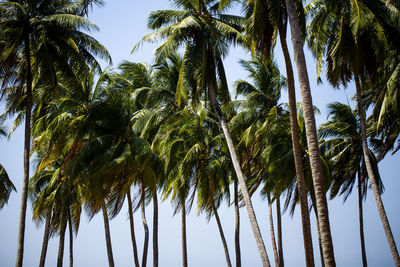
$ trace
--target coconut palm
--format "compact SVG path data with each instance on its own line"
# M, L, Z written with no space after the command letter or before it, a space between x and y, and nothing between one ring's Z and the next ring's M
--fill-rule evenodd
M301 152L299 136L299 128L297 120L296 102L294 82L294 78L291 60L287 45L286 37L288 18L285 1L276 0L261 1L254 0L248 1L245 7L246 19L246 35L250 40L250 47L251 51L256 51L266 58L270 57L274 42L274 36L279 33L281 48L284 56L286 71L288 82L288 91L289 107L291 122L292 143L295 160L296 176L298 180L298 184L300 197L304 247L305 251L306 265L310 267L314 265L313 247L311 237L311 231L309 219L306 188L304 173L301 156ZM302 10L300 7L297 14L303 14Z
M176 6L182 7L182 10L162 10L153 12L150 16L148 26L157 31L147 36L143 37L142 41L151 41L166 39L156 50L156 58L165 58L180 46L185 46L185 52L183 58L183 66L180 74L181 80L185 75L190 77L189 81L194 81L196 85L190 92L184 91L184 87L180 86L177 91L178 104L190 93L194 104L198 103L199 97L204 96L209 98L221 124L227 143L237 177L243 194L252 228L261 257L264 266L270 266L269 261L255 215L250 198L229 131L225 117L221 110L219 101L229 101L228 90L222 59L227 54L229 44L243 41L243 37L240 32L240 24L242 20L240 17L222 14L223 10L218 10L218 2L211 0L201 1L175 1ZM217 87L217 81L221 82L221 86Z
M379 192L377 180L374 174L373 164L369 156L367 138L365 112L362 100L361 84L363 80L376 70L376 61L382 55L386 42L384 33L384 29L380 21L374 14L371 7L375 8L377 5L382 7L386 4L382 1L316 1L311 3L309 7L310 12L313 17L309 25L309 31L310 35L309 44L315 56L321 61L325 59L328 63L327 76L329 81L335 86L343 84L345 87L353 76L356 87L356 96L359 116L363 150L363 155L368 175L377 205L379 213L394 261L396 266L400 266L400 257L393 236L387 216Z
M16 266L22 266L26 209L28 192L30 141L31 115L33 103L33 91L38 81L47 84L51 89L57 82L57 70L61 70L64 74L71 73L71 69L83 70L87 63L97 64L93 54L106 58L110 58L104 47L91 37L80 30L98 29L89 20L83 17L83 11L92 1L77 2L60 0L56 1L4 1L0 2L1 24L1 41L2 53L0 58L1 71L6 74L2 79L2 97L6 95L9 99L7 113L25 112L25 116L19 116L18 125L21 119L25 117L24 171L18 238Z
M367 266L367 261L365 247L363 227L362 200L365 199L367 191L367 178L364 174L365 164L363 160L361 141L361 137L357 115L349 106L336 102L328 106L330 120L319 127L319 136L324 139L329 138L323 141L322 146L328 146L324 156L330 159L331 163L330 165L333 171L332 178L333 183L330 188L331 199L338 194L344 195L344 201L349 196L357 179L359 211L361 250L363 266ZM373 152L369 149L369 155L370 159L373 163L375 175L378 179L380 193L384 192L379 177L377 162Z

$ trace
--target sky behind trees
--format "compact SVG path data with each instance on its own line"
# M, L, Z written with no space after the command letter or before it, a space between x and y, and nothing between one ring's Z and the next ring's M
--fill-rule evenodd
M132 47L146 34L151 33L147 28L147 17L151 11L159 9L172 9L167 0L154 0L143 2L128 0L106 1L104 8L94 8L89 18L100 27L100 31L92 35L110 51L115 68L124 60L152 64L154 45L145 43L136 53L130 54ZM2 245L0 252L0 266L14 266L16 250L19 204L23 169L22 153L23 149L23 129L21 126L13 135L9 142L4 137L0 142L0 161L8 172L19 193L12 193L8 205L0 211L0 238ZM362 266L358 229L357 199L354 192L343 206L341 197L328 202L336 261L338 266ZM194 267L201 266L224 266L225 261L214 217L208 223L204 215L197 216L194 206L187 219L189 265ZM75 244L75 266L108 266L102 218L97 214L90 222L84 216ZM375 202L369 189L364 209L365 231L367 256L370 266L394 266L378 215ZM170 202L167 200L160 204L159 225L159 240L160 266L177 266L181 265L180 230L180 216L172 217L173 213ZM386 188L383 199L397 244L400 244L400 215L398 209L399 196L396 189L400 187L398 168L400 157L398 153L394 156L388 155L379 165L382 179ZM355 106L355 102L351 99L355 92L352 86L346 90L333 88L326 82L321 85L316 85L315 62L305 48L310 77L314 103L321 111L321 115L317 116L317 124L323 123L326 118L326 107L329 102L337 101ZM283 245L286 266L304 266L303 240L298 206L293 219L286 212L283 217ZM116 266L131 266L133 261L127 210L124 210L110 223L115 262ZM29 203L28 207L24 262L25 266L34 266L38 264L44 227L38 227L31 221L32 215ZM249 224L246 210L241 208L241 241L243 266L261 266L257 248ZM238 63L239 59L249 59L250 55L240 48L231 49L230 56L224 61L228 80L231 89L234 80L245 79L247 75ZM272 252L268 224L267 202L255 194L253 200L268 254L272 259ZM234 208L227 208L227 202L221 205L220 214L230 252L234 252ZM57 256L58 238L50 240L46 266L54 266ZM316 266L320 265L314 213L310 213ZM135 212L136 233L140 254L142 249L143 232L139 214ZM285 75L283 57L277 44L275 58L283 75ZM148 220L151 228L152 206L147 207ZM281 102L287 102L287 93L283 92ZM8 120L5 125L11 129L12 122ZM64 264L69 264L67 255L64 259ZM148 257L148 264L152 265L152 257ZM0 112L4 111L4 103L1 103ZM149 246L149 256L153 252Z

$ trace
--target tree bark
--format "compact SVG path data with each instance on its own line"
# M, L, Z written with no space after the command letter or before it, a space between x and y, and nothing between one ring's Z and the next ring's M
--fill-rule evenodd
M277 221L278 243L278 249L279 263L279 267L284 267L283 247L282 244L282 229L281 216L280 197L280 196L276 198L277 217Z
M143 253L142 258L142 267L146 267L147 259L148 248L149 236L149 231L145 213L145 190L144 183L145 182L141 181L141 213L144 230L145 234L144 241Z
M246 184L240 165L235 149L228 127L228 126L217 101L215 89L214 85L208 80L208 86L210 98L213 107L217 115L221 125L227 143L231 158L240 187L246 207L252 229L256 242L260 255L263 267L270 267L270 263L265 247L257 220L255 214L254 210Z
M132 207L132 201L131 197L130 192L127 193L128 205L128 209L130 224L130 228L131 236L133 251L135 265L136 267L140 267L136 241L134 226L134 221Z
M66 219L64 220L63 218L63 222L61 222L60 234L59 245L57 263L57 267L62 267L63 265L64 244L65 240L66 224L67 224Z
M321 232L321 236L324 256L324 261L326 266L331 267L336 266L331 234L325 186L319 149L311 93L308 76L306 62L303 49L303 44L297 15L293 0L285 0L287 12L289 17L292 40L297 68L303 107L309 153L311 169L316 197L318 217Z
M153 220L153 265L154 267L158 267L158 256L159 258L158 251L158 205L157 192L155 191L153 195L153 205L154 209Z
M226 241L223 230L218 213L214 203L213 202L212 206L215 217L218 227L219 232L223 246L225 254L226 262L228 267L232 267L231 263L230 258L228 247Z
M362 189L361 176L361 171L359 167L358 174L358 196L359 214L360 234L361 249L362 257L363 267L367 267L367 262L365 244L364 234L363 215L363 211L362 196L362 192L361 187Z
M325 267L325 265L323 255L322 243L319 224L318 218L318 214L316 208L316 203L315 194L313 188L310 189L310 194L312 203L315 216L316 220L317 229L318 237L319 251L320 255L321 267Z
M277 248L275 236L273 220L272 209L270 196L268 194L268 207L269 215L270 233L271 239L274 255L275 262L275 266L279 266L279 260Z
M377 184L369 154L368 150L366 130L365 113L362 103L361 87L359 80L359 76L355 71L354 75L355 79L358 109L362 139L362 144L364 160L366 166L367 172L373 192L377 206L380 217L384 230L396 267L400 267L400 258L387 216L384 207L383 202L380 196Z
M108 216L106 206L104 201L103 200L102 209L104 223L105 233L106 244L107 252L108 257L109 267L114 267L114 262L112 248L110 230Z
M72 267L73 267L73 235L72 222L70 213L68 210L68 217L69 235L69 261L69 266Z
M234 196L235 216L235 245L236 263L236 267L241 267L241 261L240 242L240 216L238 200L238 188L237 179L234 179Z
M290 116L292 146L297 180L297 185L299 193L301 213L303 236L306 264L307 267L314 267L314 262L313 246L312 244L310 220L308 206L307 195L301 149L300 144L298 120L297 119L297 112L295 90L294 77L292 65L286 41L286 27L284 31L281 27L279 31L282 51L284 55L288 85L288 97Z
M28 193L29 173L29 166L31 130L31 124L32 100L32 74L31 65L30 44L29 35L27 35L24 40L25 44L24 50L26 61L26 106L25 123L24 146L24 172L22 189L21 194L21 201L19 221L18 236L17 244L16 267L22 267L23 262L24 246L25 228L26 214Z
M185 200L183 200L182 205L181 217L182 241L182 266L184 267L188 267L187 247L186 230L186 215Z
M50 234L51 216L51 210L50 210L47 215L46 219L45 228L42 246L41 254L40 258L39 267L44 267L46 258L48 243Z

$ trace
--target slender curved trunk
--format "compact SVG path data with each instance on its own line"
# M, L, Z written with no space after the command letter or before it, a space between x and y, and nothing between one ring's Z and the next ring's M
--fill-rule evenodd
M67 215L68 220L69 232L69 266L72 267L73 267L73 235L72 222L70 213L68 210L68 215Z
M155 191L153 195L153 205L154 209L153 222L153 265L154 267L158 267L158 205L157 192Z
M361 179L361 171L359 167L358 174L358 196L359 214L360 234L361 249L362 257L363 267L367 267L367 262L365 244L364 233L363 214L362 194L362 189L361 191L362 186Z
M40 258L39 267L44 267L46 258L48 243L50 234L51 216L51 211L50 209L46 217L45 229L43 239L41 254Z
M317 229L318 237L319 251L320 255L321 267L325 267L325 263L324 262L322 244L320 230L318 218L318 214L316 208L316 203L315 194L313 188L310 189L310 194L314 212L316 220Z
M182 239L182 266L184 267L188 267L187 247L186 230L186 214L185 201L184 199L182 203L181 220Z
M290 25L292 40L300 87L300 91L302 99L305 124L306 127L307 141L309 151L310 163L316 197L318 217L320 227L324 258L325 265L329 267L336 266L331 234L325 186L319 149L315 121L312 99L308 76L306 62L303 49L303 43L294 1L292 0L285 0Z
M314 267L314 259L309 212L308 207L307 195L301 149L300 144L298 120L297 119L297 113L294 78L293 70L290 56L287 45L286 36L286 27L280 27L279 32L281 44L285 62L288 85L288 97L290 116L292 146L297 180L297 185L299 193L301 213L303 236L306 264L307 267Z
M110 230L108 216L106 206L104 201L103 199L102 208L103 218L104 222L105 234L106 243L107 253L108 257L109 267L114 267L114 262L112 248Z
M284 267L283 247L282 244L282 229L281 216L280 197L280 196L276 199L277 217L277 227L278 239L277 237L278 243L278 249L279 263L279 267Z
M63 266L63 262L64 246L65 238L66 226L67 222L65 219L61 224L60 234L59 245L58 254L57 263L57 267L61 267Z
M141 213L144 230L145 234L144 241L143 253L142 258L142 267L146 267L147 261L148 246L149 238L149 231L145 213L145 189L143 179L141 182Z
M140 267L136 241L134 226L134 221L132 207L132 201L131 197L130 192L127 193L128 205L128 209L130 225L131 238L132 242L133 252L135 265L136 267Z
M231 263L230 258L228 247L226 241L223 230L218 213L216 208L213 202L212 206L214 215L215 215L216 220L218 227L219 232L224 249L226 261L228 267L232 267Z
M256 242L260 255L263 267L270 267L270 264L258 223L257 221L252 203L246 184L240 165L230 133L228 127L227 123L224 117L217 101L216 95L215 88L212 82L208 81L208 86L210 99L213 107L217 115L221 125L227 143L231 158L235 171L236 175L238 179L243 198L245 203L249 218L252 229Z
M387 216L384 207L383 202L380 196L375 176L374 175L372 164L369 155L367 143L366 127L365 116L365 112L362 104L361 85L360 87L359 76L355 71L354 75L355 79L358 109L362 139L362 144L364 160L366 166L367 172L373 192L382 224L396 267L400 267L400 258Z
M31 65L30 44L29 35L27 35L24 40L25 44L24 50L26 61L26 106L25 123L24 146L24 172L22 189L21 194L21 201L19 221L18 235L17 248L16 263L16 267L22 267L23 262L24 246L25 228L26 214L28 193L29 173L29 165L31 130L31 123L32 101L32 76Z
M269 216L270 232L271 240L273 249L275 262L275 266L279 266L279 260L277 248L275 236L273 220L272 209L270 196L268 194L268 201L267 199L268 205Z
M235 216L235 245L236 263L236 267L241 267L241 261L240 242L240 216L238 200L238 186L237 181L238 180L234 179L234 196Z

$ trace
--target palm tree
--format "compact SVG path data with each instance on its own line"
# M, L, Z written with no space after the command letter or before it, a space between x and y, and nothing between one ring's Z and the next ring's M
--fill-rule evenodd
M286 5L284 1L265 1L254 0L248 1L245 8L246 14L246 35L250 40L250 47L252 51L258 51L264 57L269 59L275 33L279 33L281 48L284 56L285 62L288 86L289 104L290 118L291 124L290 124L295 164L296 175L298 183L300 198L303 235L306 263L307 266L314 266L314 262L313 249L311 237L311 232L308 209L307 197L304 173L302 161L299 134L299 128L297 120L296 102L294 82L294 78L291 60L287 45L286 37L288 16L286 10ZM299 15L303 13L300 9Z
M367 171L387 240L396 266L400 266L400 258L379 191L377 180L374 174L373 164L369 156L367 138L367 131L364 107L362 101L361 83L370 73L374 73L376 69L376 62L382 54L386 42L385 40L384 29L380 21L370 9L385 5L384 1L318 1L310 4L310 11L313 18L309 25L310 38L309 43L314 54L321 62L325 56L328 63L327 76L329 81L335 86L343 84L345 87L353 76L356 87L356 96L359 115L363 155Z
M241 34L240 24L242 20L240 17L224 14L218 10L218 2L211 0L203 0L201 1L175 1L176 6L182 7L183 10L164 10L153 12L149 18L149 28L158 30L147 36L143 37L142 41L153 41L167 38L156 50L156 58L165 58L179 47L185 45L185 51L180 76L181 81L185 75L190 77L189 81L193 81L196 85L190 92L193 104L197 104L200 96L208 96L221 124L222 129L227 142L234 167L246 205L252 228L260 254L263 266L270 266L269 261L248 192L245 181L226 121L220 107L219 101L228 101L228 89L222 59L227 53L229 43L242 42L243 38ZM178 105L189 92L183 91L184 87L180 86L177 91ZM221 87L217 87L217 80L221 83Z
M359 210L360 234L362 258L363 266L367 267L367 262L364 239L362 205L362 200L366 198L367 179L364 175L365 164L363 160L361 141L361 137L357 115L349 106L336 102L328 106L330 120L319 127L319 138L329 138L328 140L324 140L321 145L326 146L327 150L324 156L330 159L331 163L330 165L333 170L332 178L333 182L330 188L331 198L335 197L339 193L344 195L344 201L349 196L357 179ZM374 165L375 177L379 177L377 162L373 152L369 149L369 156ZM379 178L380 194L384 190Z
M285 0L286 10L289 20L295 60L297 67L298 77L299 81L306 129L311 168L316 199L319 226L321 237L325 266L336 266L334 255L327 203L325 192L326 192L322 166L320 158L320 153L318 143L312 99L307 70L303 47L304 43L300 26L300 20L297 11L301 8L301 4L299 1L289 0Z
M263 147L268 146L265 138L258 138L259 133L271 127L269 121L269 117L282 113L282 107L277 104L281 94L281 90L286 84L286 79L280 75L279 71L275 63L271 61L272 59L267 60L261 57L259 57L251 61L241 61L242 66L249 72L249 76L252 80L253 84L242 80L235 82L236 95L241 95L247 97L246 101L239 102L241 111L230 120L230 126L234 135L240 136L237 147L237 151L243 151L242 160L242 168L247 170L249 178L257 177L261 179L257 174L251 174L257 172L256 166L263 166L256 161L261 157L258 153ZM279 264L278 253L276 247L276 242L273 240L274 255L276 265ZM270 168L269 162L266 162L266 168ZM273 223L270 219L270 226L273 230ZM270 197L267 205L271 206ZM255 182L259 185L259 180ZM272 230L270 234L275 234ZM283 258L281 254L282 262L283 265ZM275 240L275 236L271 238Z
M71 73L71 69L84 69L87 63L97 64L92 53L108 58L110 58L104 47L91 37L79 30L85 30L98 29L88 19L84 18L82 10L93 1L77 2L60 0L54 1L8 1L0 2L1 26L1 45L3 52L0 57L1 71L6 74L2 79L2 97L6 94L9 98L19 101L11 101L7 111L12 113L25 111L24 174L21 201L20 218L18 234L16 267L22 266L23 258L26 209L28 193L29 167L31 115L33 104L33 85L39 81L48 84L50 88L56 84L56 70L61 70L64 74Z

